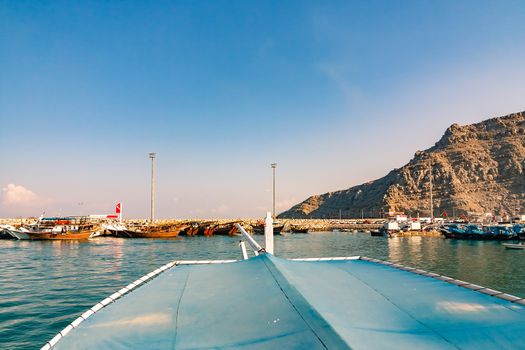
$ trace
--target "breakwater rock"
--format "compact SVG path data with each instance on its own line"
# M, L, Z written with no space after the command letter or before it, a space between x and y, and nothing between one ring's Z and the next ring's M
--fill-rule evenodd
M175 225L183 226L184 228L179 235L184 236L195 236L234 235L239 234L234 224L239 223L248 233L253 233L256 228L262 228L263 219L195 219L189 220L167 219L155 220L155 224L168 226ZM317 232L338 230L349 231L369 231L377 229L382 226L384 220L380 219L350 220L305 219L278 219L275 224L283 227L281 232L291 232L298 228L310 232ZM35 222L36 218L0 219L0 224L9 224L17 227L21 225L29 224ZM130 226L139 226L147 224L150 221L146 219L127 219L122 222Z
M233 220L229 219L211 220L204 219L192 220L170 220L157 220L156 224L178 224L188 226L181 233L182 236L193 236L202 235L206 236L219 235L232 235L239 234L235 228L236 223L240 224L247 232L252 233L258 228L262 228L263 223L262 219L237 219ZM309 232L318 232L338 230L353 231L369 231L380 228L385 220L379 219L353 220L302 219L278 219L275 224L283 227L281 232L291 232L298 228L307 230ZM148 220L126 220L126 224L145 224Z

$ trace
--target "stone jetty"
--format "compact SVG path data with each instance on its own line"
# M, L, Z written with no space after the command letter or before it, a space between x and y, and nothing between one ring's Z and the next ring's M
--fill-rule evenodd
M240 223L248 232L252 232L253 228L261 225L263 219L257 219L249 218L247 219L163 219L155 220L155 223L161 225L183 225L188 227L179 234L182 236L189 235L237 234L233 224ZM384 219L366 219L362 220L350 219L339 220L321 219L277 219L276 223L284 226L282 232L291 232L293 228L298 227L306 229L310 232L322 232L338 230L343 231L369 231L377 229L382 226ZM7 224L17 226L32 223L38 219L32 217L30 218L20 218L0 219L0 224ZM127 219L122 222L128 225L139 225L149 223L148 219Z
M234 224L239 223L248 233L260 233L261 229L253 230L258 227L261 228L263 223L263 219L257 219L250 218L246 219L161 219L155 220L155 225L163 225L184 226L178 236L202 236L225 235L234 235L239 234ZM295 232L329 232L333 231L354 232L369 232L380 229L388 219L371 218L366 219L344 219L340 220L328 219L276 219L275 224L283 227L281 232L286 233L291 233L297 230L305 230ZM0 219L0 224L8 224L16 227L34 222L36 218L33 217L29 218L20 218ZM440 232L436 230L425 230L423 231L417 231L399 232L396 236L404 237L409 236L441 236ZM129 226L145 225L150 221L147 219L127 219L122 222Z
M383 219L347 220L311 219L277 219L276 223L284 225L282 232L291 232L294 227L307 228L309 232L324 232L337 230L346 231L369 231L380 228L385 220ZM249 232L252 232L254 227L261 226L262 219L230 219L208 220L204 219L186 220L174 220L168 219L166 220L156 220L156 223L163 224L181 224L196 228L199 227L197 235L204 235L205 229L212 230L211 234L219 234L219 228L222 234L228 233L232 234L236 233L236 230L229 230L224 228L233 227L235 223L238 223ZM126 220L126 223L139 224L148 222L146 220ZM180 235L185 235L188 230L183 230Z

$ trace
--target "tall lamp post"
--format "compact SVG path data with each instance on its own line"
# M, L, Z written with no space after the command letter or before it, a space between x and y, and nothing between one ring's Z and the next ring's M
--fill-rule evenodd
M433 198L433 183L432 178L433 172L432 163L432 159L429 159L429 171L430 191L430 217L432 224L434 221L434 217Z
M272 163L271 166L273 175L272 186L272 217L275 221L276 216L275 203L275 171L277 164L278 163Z
M154 218L154 206L155 186L155 163L156 153L149 153L149 158L150 158L152 162L151 175L151 203L150 222L152 222L153 224Z

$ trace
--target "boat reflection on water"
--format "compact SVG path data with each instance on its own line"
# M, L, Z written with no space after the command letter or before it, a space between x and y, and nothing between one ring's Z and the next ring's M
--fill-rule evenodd
M417 236L412 237L392 237L387 240L388 244L388 259L391 261L406 261L406 257L410 256L413 260L414 257L418 259L422 257L423 253L423 237ZM424 242L425 249L429 242Z

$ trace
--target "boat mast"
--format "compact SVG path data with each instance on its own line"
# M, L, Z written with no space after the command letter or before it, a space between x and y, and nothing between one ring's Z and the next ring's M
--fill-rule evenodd
M152 162L151 175L151 207L150 218L150 222L153 223L154 219L154 206L155 186L155 168L154 164L156 156L156 153L149 153L149 158L150 158Z
M273 174L272 183L272 217L275 221L276 216L275 203L275 171L277 164L278 163L272 163L271 166Z

